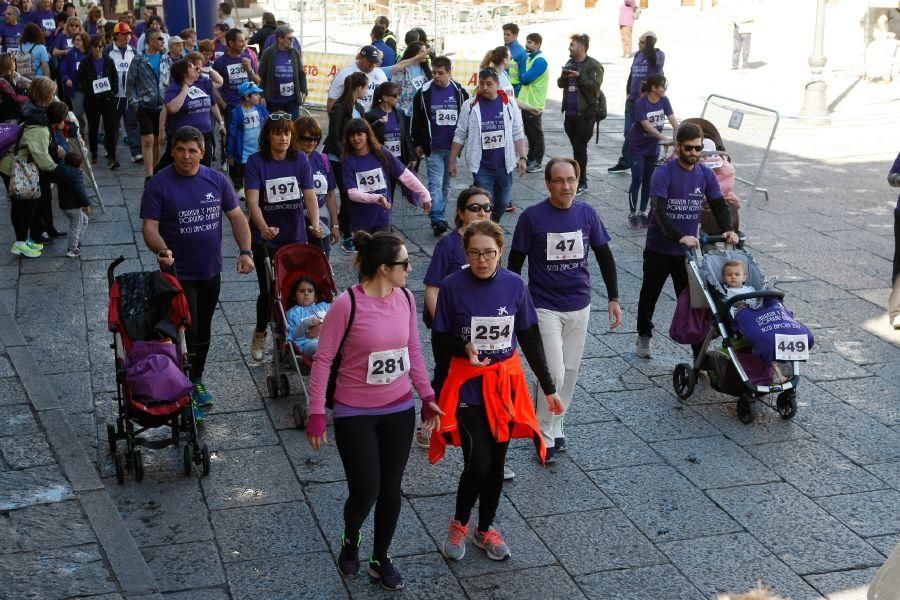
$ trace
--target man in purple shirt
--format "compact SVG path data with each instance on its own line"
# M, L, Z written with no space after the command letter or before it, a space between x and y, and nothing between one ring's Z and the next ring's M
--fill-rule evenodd
M894 211L894 225L895 247L893 262L892 291L889 300L889 315L893 329L900 329L900 197L898 197L897 205ZM889 184L893 187L900 187L900 153L894 162L888 177Z
M564 115L564 128L573 149L573 156L580 166L580 181L575 195L581 195L587 191L587 146L599 116L599 100L604 71L599 62L587 55L590 39L587 34L571 35L569 47L570 59L563 68L557 83L559 88L563 89L562 111Z
M676 297L688 286L684 250L699 247L699 222L702 204L705 197L727 243L736 244L739 238L733 231L730 210L724 199L713 171L698 161L703 147L703 134L698 126L690 123L680 125L676 137L677 158L657 168L653 175L651 187L651 215L643 258L643 279L638 303L636 353L641 358L651 358L652 319L657 301L665 283L671 275Z
M141 201L140 216L143 220L142 233L147 247L156 254L160 269L169 269L174 265L187 299L191 316L191 325L186 335L190 357L190 376L195 388L192 395L195 417L202 421L203 415L199 408L212 404L212 396L205 388L202 378L211 339L211 322L220 293L222 262L222 214L228 217L238 248L237 273L248 274L254 270L249 225L227 175L199 164L204 153L204 137L198 129L187 126L175 132L172 143L173 164L159 172L145 187Z
M525 210L517 223L508 262L508 269L520 274L524 261L528 259L528 286L537 311L539 327L549 370L565 411L555 415L538 402L536 413L547 450L546 461L553 462L557 453L566 450L564 423L565 413L573 398L587 332L590 313L591 289L588 262L588 248L594 251L607 291L610 329L620 327L622 314L618 298L616 267L609 245L610 237L594 208L588 204L574 201L579 179L579 164L571 158L554 158L545 167L545 183L550 194L546 200Z

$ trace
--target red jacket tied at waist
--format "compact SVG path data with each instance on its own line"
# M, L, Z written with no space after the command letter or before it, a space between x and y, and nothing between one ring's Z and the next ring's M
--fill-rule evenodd
M439 404L445 415L440 418L441 428L431 436L429 459L433 465L443 457L447 443L457 446L461 445L456 413L460 389L468 380L479 376L483 377L482 393L487 420L494 439L499 442L505 442L513 438L539 439L541 457L544 461L546 450L537 421L520 357L518 351L508 359L483 367L472 365L468 358L454 357L451 362L448 378L442 388Z

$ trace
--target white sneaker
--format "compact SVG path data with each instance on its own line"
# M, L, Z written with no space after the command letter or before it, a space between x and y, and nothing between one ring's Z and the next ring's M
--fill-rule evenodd
M261 332L254 332L250 350L252 359L257 362L262 361L265 353L266 340L267 336L267 331Z
M31 247L27 242L21 242L15 241L11 247L11 254L22 256L29 258L35 258L40 257L42 253L40 249Z
M431 432L424 430L421 427L416 429L415 440L417 446L426 450L430 448Z
M514 479L516 475L515 473L508 465L504 464L504 473L503 478L506 482L507 481Z
M635 352L638 357L645 358L652 358L652 341L650 336L637 335Z
M896 330L900 330L900 314L898 314L893 317L891 321L892 327Z

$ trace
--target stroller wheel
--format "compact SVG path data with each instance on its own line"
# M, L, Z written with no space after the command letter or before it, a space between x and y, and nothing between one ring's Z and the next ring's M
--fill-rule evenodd
M121 485L124 484L125 474L125 459L124 455L121 451L117 451L114 455L115 471L116 475L117 483Z
M752 398L745 394L740 397L737 404L737 413L738 417L742 423L747 424L751 423L754 419L753 401Z
M297 429L301 430L305 429L307 423L308 417L305 408L299 403L295 403L292 412L295 425Z
M111 424L107 424L107 434L110 453L110 456L115 456L117 448L117 436L115 426Z
M794 417L797 409L796 394L793 390L785 391L779 394L776 400L776 408L778 412L783 419L790 419Z
M133 454L134 469L135 479L139 482L143 480L144 474L144 467L143 463L142 454L140 450L135 450Z
M185 477L190 476L192 468L193 457L192 449L190 443L189 443L184 446L183 453L183 470Z
M686 399L693 393L696 383L696 374L692 366L684 363L679 363L675 368L673 372L673 385L676 395L681 399Z
M290 383L287 374L281 373L279 376L278 382L279 394L286 397L290 394Z
M266 379L266 385L268 394L272 398L277 398L279 394L279 390L278 381L274 376L270 375Z
M203 444L200 449L200 457L201 461L202 473L205 476L210 473L210 453L208 448L206 444Z

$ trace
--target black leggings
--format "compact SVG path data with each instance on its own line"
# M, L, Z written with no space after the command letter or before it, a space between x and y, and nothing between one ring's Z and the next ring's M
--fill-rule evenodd
M83 103L88 124L88 145L92 157L96 159L98 151L98 139L101 119L105 133L104 143L107 159L111 161L116 159L116 148L118 129L118 115L116 103L97 103L87 100Z
M656 304L668 277L671 275L676 297L688 286L687 272L685 262L685 257L681 255L677 256L662 254L645 248L643 255L643 279L639 297L637 317L637 331L640 336L652 336L653 325L652 320Z
M10 199L11 209L10 216L15 235L15 241L24 242L28 239L29 229L31 224L36 202L36 200L26 199ZM9 189L10 176L0 173L5 189ZM32 236L36 237L40 235L40 231L32 231Z
M260 333L265 332L271 316L271 301L267 278L265 262L266 253L264 244L253 244L252 248L253 254L253 259L257 276L259 288L259 294L256 301L256 325L255 332ZM275 253L270 251L268 255L272 260Z
M588 159L587 146L593 133L595 120L579 116L577 117L564 119L564 129L571 144L573 149L573 157L580 167L580 184L586 184L587 180L587 165Z
M191 325L188 329L186 337L190 359L190 379L195 382L202 379L211 340L211 323L216 306L218 302L221 285L220 274L208 280L192 281L179 280L186 295L191 317Z
M478 529L484 532L492 525L499 503L503 482L505 458L509 442L498 443L491 432L484 407L459 405L456 414L464 458L464 470L460 478L457 493L455 519L464 525L468 523L471 511L476 501L480 499Z
M343 238L349 238L352 234L350 227L350 221L349 212L350 200L343 182L342 165L339 161L330 160L331 164L340 195L340 204L338 214L338 222L340 233Z
M334 418L335 440L345 472L349 494L344 506L344 532L346 539L355 542L361 528L373 506L375 505L373 557L381 562L385 559L395 531L401 508L401 482L409 454L416 419L413 407L407 410L383 415L365 415Z

